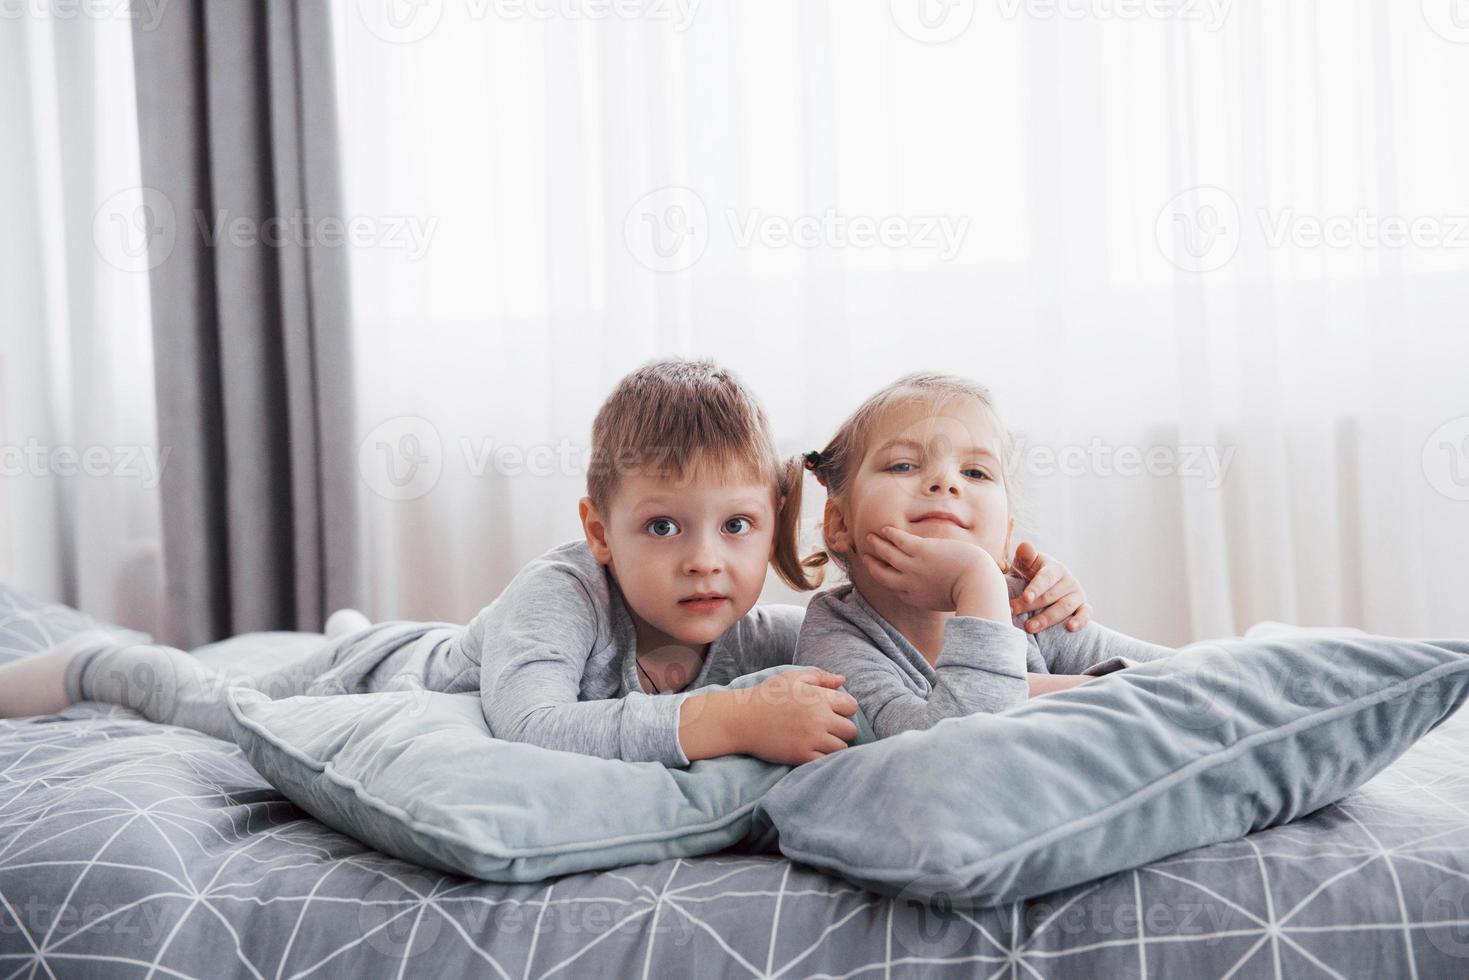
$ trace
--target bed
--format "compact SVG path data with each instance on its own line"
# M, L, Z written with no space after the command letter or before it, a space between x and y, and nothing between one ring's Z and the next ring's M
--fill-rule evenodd
M978 911L959 911L878 895L776 855L732 852L574 875L535 884L493 884L431 871L379 854L311 819L262 780L235 746L188 730L155 725L122 708L80 703L55 716L0 722L0 978L91 976L246 977L480 975L506 978L607 976L1406 977L1469 976L1469 713L1460 711L1357 792L1292 824L1185 853L1032 900ZM82 628L111 628L65 606L44 604L0 585L0 664L24 656ZM204 659L258 662L292 655L320 635L261 632L196 651Z

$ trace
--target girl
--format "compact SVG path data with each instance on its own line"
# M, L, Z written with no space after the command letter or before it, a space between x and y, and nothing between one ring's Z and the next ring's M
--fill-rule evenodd
M802 462L777 456L762 407L731 374L705 361L664 360L645 365L622 380L595 416L587 494L578 505L585 538L556 547L521 569L503 592L466 626L400 621L368 625L350 610L333 615L326 644L286 668L244 678L205 670L194 657L169 647L120 645L107 634L82 634L36 657L0 669L0 716L50 713L81 699L123 704L158 722L183 725L225 739L232 737L223 693L231 683L247 683L276 697L413 688L450 692L478 690L490 734L558 749L673 766L729 753L746 753L777 763L798 764L843 748L854 736L855 699L839 689L843 677L820 670L781 672L750 689L721 688L734 677L791 662L803 612L798 606L755 605L769 564L795 589L816 587L796 551ZM1037 562L1036 584L1056 582L1046 615L1085 615L1079 587L1057 562Z
M1011 601L1025 587L1008 558L1014 525L1006 463L1012 446L985 388L960 378L937 374L909 374L873 395L846 420L824 450L807 454L807 464L828 492L823 524L824 549L802 562L812 568L835 560L851 580L812 599L799 636L795 662L841 673L878 738L931 726L943 718L1008 708L1032 696L1076 686L1104 673L1176 652L1092 624L1068 633L1053 626L1021 631L1030 616Z

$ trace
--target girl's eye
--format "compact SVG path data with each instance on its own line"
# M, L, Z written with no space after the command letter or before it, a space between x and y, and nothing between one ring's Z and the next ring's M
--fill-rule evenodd
M647 523L646 528L653 536L660 537L672 536L678 529L677 525L671 520L667 518L659 517L651 520Z
M975 468L971 468L966 470L965 469L965 474L970 476L975 479L989 479L987 472L981 469Z
M725 522L725 529L727 533L737 534L748 533L740 529L740 527L753 528L753 522L747 517L740 516L731 518Z

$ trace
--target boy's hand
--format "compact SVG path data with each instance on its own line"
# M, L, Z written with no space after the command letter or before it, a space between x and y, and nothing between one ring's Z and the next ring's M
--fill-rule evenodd
M994 558L979 545L955 539L922 537L893 526L884 526L879 533L869 532L862 556L866 568L878 582L910 605L934 611L956 611L962 594L982 602L998 594L1001 611L1008 591Z
M789 765L800 765L844 748L858 735L856 725L849 717L857 712L857 702L851 695L839 689L845 677L817 668L779 672L740 694L746 695L737 723L741 731L740 741L744 752L770 762Z
M1078 631L1090 622L1091 608L1079 583L1063 564L1049 556L1038 552L1030 542L1022 542L1016 550L1015 567L1017 573L1028 580L1022 595L1011 601L1011 611L1014 616L1027 611L1044 610L1024 622L1025 631L1033 634L1065 620L1067 631Z

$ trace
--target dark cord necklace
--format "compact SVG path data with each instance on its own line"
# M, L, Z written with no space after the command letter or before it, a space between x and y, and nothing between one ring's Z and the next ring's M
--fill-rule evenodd
M642 674L653 688L653 693L658 694L662 691L653 680L648 671L644 668L639 659L635 657L635 663Z

